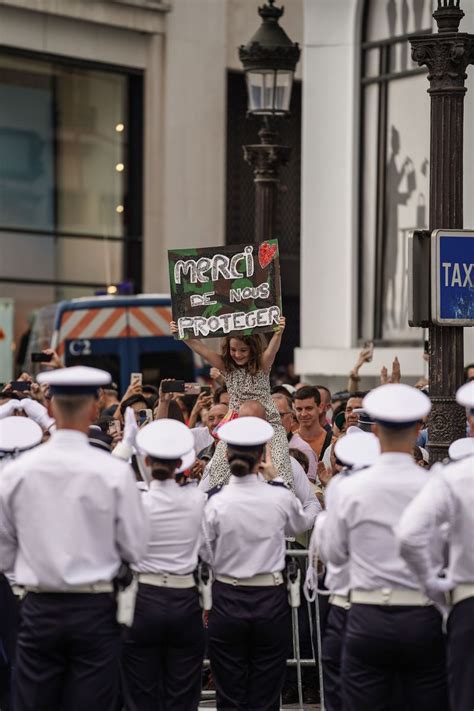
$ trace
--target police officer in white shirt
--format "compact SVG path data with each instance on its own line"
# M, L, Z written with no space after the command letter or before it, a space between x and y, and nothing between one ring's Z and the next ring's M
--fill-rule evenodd
M295 458L290 456L290 463L292 468L293 478L294 494L299 499L308 518L308 525L307 530L310 530L313 526L317 516L321 510L321 506L314 493L307 476L302 466ZM243 402L239 409L239 417L257 417L266 421L266 412L264 406L258 401L248 400ZM200 490L206 492L211 488L210 481L210 464L208 464L199 485ZM220 427L217 434L220 438Z
M19 607L20 591L15 584L14 577L11 572L6 575L0 574L0 708L8 711L10 707L11 676L14 664L14 658L19 617ZM41 441L43 434L41 427L35 422L25 417L8 416L0 420L0 476L3 468L22 453L38 445ZM2 519L0 517L0 532L3 525Z
M212 563L216 579L213 588L213 607L209 614L209 653L217 694L217 709L224 711L247 709L263 711L277 711L285 675L286 657L291 632L288 596L284 581L285 553L285 535L295 535L308 529L308 520L298 500L283 482L275 481L269 485L259 478L259 471L263 470L267 477L277 477L270 461L263 463L264 445L273 437L273 428L261 418L240 417L220 427L218 437L227 444L227 455L231 471L229 485L210 490L205 512L205 546L202 554Z
M448 643L447 647L449 692L452 711L471 711L474 707L474 502L474 451L471 447L471 453L460 460L435 471L429 483L412 502L405 511L396 530L402 556L428 595L442 607L446 602L445 593L450 590L448 598L452 606L448 620ZM430 556L429 540L443 526L447 532L449 551L449 561L446 578L438 578L436 564ZM474 436L474 382L468 382L457 391L457 402L466 408L471 427L471 440Z
M202 538L202 520L206 496L194 486L179 486L175 480L175 474L195 462L194 441L191 431L182 423L175 420L161 419L146 426L137 433L136 446L146 457L145 461L150 470L150 489L141 496L150 518L150 532L146 554L133 567L138 573L139 586L133 626L127 636L122 655L124 678L125 710L154 711L160 709L179 711L195 711L199 705L204 647L204 630L198 592L194 575L198 565L198 553Z
M409 707L421 711L445 711L448 707L445 668L445 647L441 626L441 615L420 590L418 581L401 558L393 529L406 507L427 483L430 473L415 464L412 454L422 419L428 414L431 406L429 399L419 391L404 384L387 384L372 391L364 398L363 407L375 420L374 433L379 437L382 453L373 466L345 479L330 498L321 548L322 558L337 566L349 562L351 608L348 612L341 669L343 705L345 711L362 711L388 708L395 680L399 678ZM435 535L430 543L440 556L438 566L442 567L441 542Z
M145 551L148 531L145 515L130 466L89 445L87 434L89 426L98 416L98 389L110 382L110 375L103 371L79 366L40 374L37 381L49 384L57 428L48 441L5 467L0 477L0 518L5 523L0 532L0 560L2 570L14 569L17 584L23 586L27 594L22 603L21 624L18 638L14 701L15 711L85 711L114 711L117 700L120 628L116 620L116 608L112 582L123 562L132 562L139 559Z
M338 565L327 563L324 584L330 593L329 602L329 609L322 637L322 661L324 698L326 711L339 711L342 707L340 669L344 633L348 611L350 607L349 596L349 563ZM380 442L372 433L366 433L361 430L356 430L356 434L349 434L338 439L335 445L336 463L344 468L342 472L332 478L326 492L326 502L330 501L331 496L347 476L355 476L356 472L373 464L380 454ZM310 568L307 577L308 586L315 591L317 584L316 572L319 547L324 537L326 512L322 512L318 517L311 539L309 549Z

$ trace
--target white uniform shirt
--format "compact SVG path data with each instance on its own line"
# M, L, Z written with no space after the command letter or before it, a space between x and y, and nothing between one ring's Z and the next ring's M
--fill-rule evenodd
M316 497L304 470L297 460L290 456L290 461L293 475L294 491L294 495L299 499L307 516L308 524L306 531L312 528L317 517L321 510L321 505ZM208 465L205 469L198 488L203 492L209 491L211 487L209 474L210 470Z
M446 532L449 549L448 580L457 585L463 583L474 583L474 456L435 470L431 475L431 480L406 509L396 529L397 537L401 545L402 555L419 574L423 581L436 576L438 570L437 563L430 554L429 542L440 527Z
M0 519L4 524L0 532L0 570L7 570L13 567L16 581L20 585L41 587L56 590L103 581L111 581L117 572L122 560L133 562L142 556L146 548L148 524L131 468L124 462L90 445L87 436L80 432L66 429L56 431L48 442L27 453L4 468L0 478Z
M310 526L309 517L303 511L301 504L291 491L281 484L273 485L263 482L254 473L240 478L231 475L229 484L211 497L206 505L204 515L207 544L200 553L213 566L215 573L240 578L245 578L264 573L280 572L284 569L285 555L285 537L304 532ZM212 560L209 559L209 545L212 551Z
M324 560L339 566L349 562L351 589L375 590L384 587L418 589L420 584L400 556L394 530L404 510L429 480L430 473L416 465L409 454L397 453L382 453L374 465L354 475L345 476L328 501L326 520L324 524L325 534L321 543L321 556ZM441 566L441 542L436 536L430 543L436 551ZM327 491L334 485L330 483Z
M179 575L191 573L197 566L199 549L202 541L202 517L207 497L195 487L188 485L180 487L173 479L162 481L152 480L149 491L142 495L142 501L149 514L150 528L148 547L145 555L133 568L141 572L166 572Z

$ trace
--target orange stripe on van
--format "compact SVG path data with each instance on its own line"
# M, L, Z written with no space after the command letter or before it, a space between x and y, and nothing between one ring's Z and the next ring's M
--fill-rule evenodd
M76 338L80 338L82 334L83 329L89 325L100 313L99 309L89 309L67 336L68 340L72 340Z
M125 308L115 308L113 311L93 334L92 338L103 338L108 336L108 332L121 317L125 312Z
M147 314L139 308L132 308L130 310L133 315L149 332L149 336L158 335L163 335L163 330L147 316Z
M160 316L165 319L165 320L168 324L170 322L172 318L171 309L170 307L155 307L155 309Z

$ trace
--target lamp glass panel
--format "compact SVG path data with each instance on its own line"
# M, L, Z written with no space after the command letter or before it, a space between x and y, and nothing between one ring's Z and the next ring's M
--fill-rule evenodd
M293 78L293 71L265 69L264 70L252 71L247 72L247 80L249 103L249 111L252 113L263 114L277 114L289 111Z
M293 72L286 70L278 70L276 74L275 99L275 103L274 108L276 112L288 112L290 108L291 95L293 79Z

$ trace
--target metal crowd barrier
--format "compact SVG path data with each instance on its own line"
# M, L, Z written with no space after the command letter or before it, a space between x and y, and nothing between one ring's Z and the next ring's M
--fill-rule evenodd
M314 645L314 625L313 621L314 607L314 603L309 603L304 596L301 589L301 607L306 605L309 624L309 628L311 647L311 658L303 658L301 655L300 632L298 610L301 608L292 608L292 632L293 654L292 658L287 659L287 668L296 668L298 701L298 706L292 706L293 709L298 709L303 710L303 690L302 669L311 667L315 668L315 675L318 664L316 651ZM286 551L286 555L291 558L295 558L303 561L301 573L301 581L303 584L305 577L307 568L308 550L298 547L291 547L295 544L294 539L287 539L288 547ZM216 691L204 690L201 693L201 702L207 702L215 700L216 696ZM209 668L209 661L207 658L204 662L204 669Z

